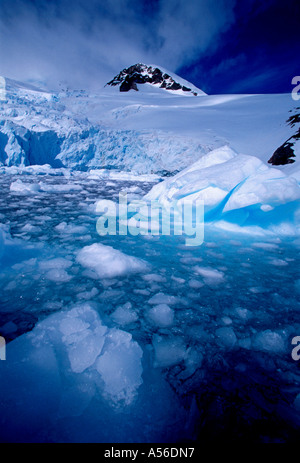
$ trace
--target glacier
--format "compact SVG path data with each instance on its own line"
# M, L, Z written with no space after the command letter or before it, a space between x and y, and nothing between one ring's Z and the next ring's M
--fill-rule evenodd
M163 442L234 442L240 438L250 442L297 442L299 438L299 404L300 386L299 363L292 358L293 339L300 335L299 308L300 187L298 141L294 143L295 163L273 166L268 162L273 152L295 133L295 127L285 123L296 104L289 95L211 95L185 96L147 87L144 91L123 93L107 87L94 94L75 90L50 91L6 79L6 99L0 102L0 334L6 341L6 361L0 361L1 394L0 401L0 442ZM164 207L189 201L204 200L204 242L199 246L186 246L184 236L151 234L98 236L96 225L99 215L97 204L99 200L118 201L120 193L127 194L129 201L154 202Z

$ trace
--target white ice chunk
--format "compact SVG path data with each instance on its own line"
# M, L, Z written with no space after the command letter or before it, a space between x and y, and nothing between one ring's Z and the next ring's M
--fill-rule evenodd
M118 250L117 250L112 247L103 245L99 243L92 244L94 245L84 247L77 255L77 261L85 268L95 271L99 278L112 278L116 276L121 276L130 273L144 272L148 270L148 264L144 261L135 257L127 255Z
M158 335L154 335L152 343L155 353L155 366L163 368L178 364L185 360L187 351L186 347L181 337L173 336L175 337L163 337Z
M20 195L34 194L39 192L41 190L40 189L39 185L30 183L23 183L21 180L17 180L10 185L10 191Z
M166 278L161 275L157 274L147 274L143 276L143 279L148 282L154 282L158 283L163 282L161 283L166 282Z
M94 328L93 333L91 330L87 330L83 333L80 329L79 336L77 331L77 336L72 336L70 345L68 345L67 349L72 371L76 373L81 373L94 364L97 358L102 351L105 340L105 335L107 331L106 327L100 325Z
M49 368L58 380L58 384L53 384L54 389L50 394L51 386L51 381L48 388L44 388L44 401L49 393L51 397L54 395L64 401L66 396L73 397L73 406L64 407L64 415L69 408L76 408L77 400L83 401L80 397L83 383L85 390L95 391L93 394L100 394L107 402L108 406L119 403L126 405L130 404L134 398L142 382L142 365L141 361L143 353L137 342L133 340L131 334L118 329L110 329L102 323L97 312L87 303L76 306L72 309L54 314L36 325L32 332L24 335L11 343L12 349L16 343L16 351L12 350L19 359L19 364L23 364L23 357L26 358L26 366L33 375L31 388L38 391L41 383L40 379ZM83 403L87 406L92 397ZM59 406L59 401L54 406Z
M252 345L253 349L261 351L269 352L274 353L281 353L285 352L285 341L284 337L280 333L269 330L264 331L260 332L253 336L252 341Z
M76 234L82 235L86 235L88 231L86 227L82 225L67 224L66 222L63 222L61 223L55 227L55 230L61 233L69 235Z
M48 271L45 275L46 278L51 281L59 283L64 283L69 282L72 278L72 276L68 274L65 270L57 268L55 268L53 269Z
M107 335L104 350L102 354L98 359L96 363L96 368L104 383L104 391L115 402L123 401L127 404L131 403L135 396L137 390L142 383L142 367L141 360L143 353L139 346L132 338L132 334L116 329L111 329Z
M43 260L39 262L39 267L41 270L60 269L64 269L64 270L72 266L72 262L70 260L63 258L53 258L55 259L47 260Z
M160 304L151 308L147 313L147 317L155 324L160 327L167 327L173 324L174 320L174 311L166 304Z
M210 284L218 284L222 282L224 278L224 273L219 270L209 267L204 267L196 266L192 268L194 269L193 270L196 275L201 275L203 278L205 283Z
M216 330L216 335L219 343L223 346L227 348L233 348L237 342L237 338L233 328L225 327L223 327Z
M170 295L167 295L161 292L160 292L156 294L151 298L149 299L148 303L152 305L159 305L161 304L174 305L181 301L180 300L178 297Z
M41 182L39 185L40 190L44 192L51 193L67 193L75 191L81 191L83 187L79 185L74 183L66 184L46 184Z
M138 320L138 316L136 312L133 309L132 311L132 307L131 303L127 303L122 306L120 306L113 312L112 317L112 318L117 324L122 325L126 325L134 322Z

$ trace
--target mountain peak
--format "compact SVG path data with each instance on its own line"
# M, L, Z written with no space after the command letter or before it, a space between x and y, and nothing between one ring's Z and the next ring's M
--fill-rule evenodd
M120 92L127 92L131 90L139 91L138 86L140 84L149 84L154 87L166 90L175 93L186 95L192 95L196 96L205 94L204 92L175 74L153 65L147 65L142 63L138 63L124 69L109 82L105 85L114 86L119 86Z

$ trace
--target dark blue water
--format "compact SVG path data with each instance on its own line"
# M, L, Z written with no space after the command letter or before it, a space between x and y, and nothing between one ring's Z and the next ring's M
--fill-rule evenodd
M132 335L144 351L144 376L161 375L184 411L178 422L171 417L175 440L205 441L210 440L265 442L284 442L298 440L300 419L297 396L300 392L300 363L292 359L292 339L300 334L299 303L300 286L299 265L300 239L276 237L269 238L245 236L205 227L204 243L198 247L187 247L183 237L119 236L100 237L96 230L95 202L102 198L117 200L120 190L133 191L134 183L126 182L88 180L86 174L78 174L70 179L48 176L20 176L22 182L54 186L51 192L19 194L10 191L10 186L18 176L1 175L0 222L6 225L12 239L2 250L0 277L0 333L8 343L33 330L40 321L77 303L90 302L94 304L106 326L121 328ZM146 274L128 274L108 279L97 279L76 261L76 255L84 247L98 242L144 260L151 266ZM140 434L133 426L131 440L147 438L161 442L170 440L170 433L153 421L151 430ZM61 277L53 281L42 263L58 257L65 259L70 263ZM69 441L106 439L102 435L72 430L63 439ZM174 317L168 322L151 316L153 306L167 303ZM55 185L71 184L79 186L75 191L55 191ZM138 183L138 197L148 192L152 183ZM125 312L135 316L128 320L115 314L117 307L125 308ZM85 417L85 428L95 429L96 422ZM48 436L48 429L43 440L60 439L57 435ZM141 394L137 399L140 409L144 406ZM158 388L161 380L156 380L152 383ZM22 431L16 439L22 440Z

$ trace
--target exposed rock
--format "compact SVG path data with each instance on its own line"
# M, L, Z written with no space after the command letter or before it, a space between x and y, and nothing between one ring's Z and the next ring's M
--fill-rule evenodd
M162 72L159 68L145 65L140 63L139 64L133 65L123 70L109 82L105 85L116 86L120 86L120 92L126 92L130 90L138 90L137 84L142 84L149 83L163 89L176 91L179 90L198 96L197 92L175 81L169 74Z
M298 131L281 145L280 147L276 149L272 156L267 162L273 165L284 165L294 163L296 159L291 159L296 157L294 153L294 146L296 141L300 139L300 128ZM290 117L287 122L292 128L296 124L300 122L300 115L299 113Z

